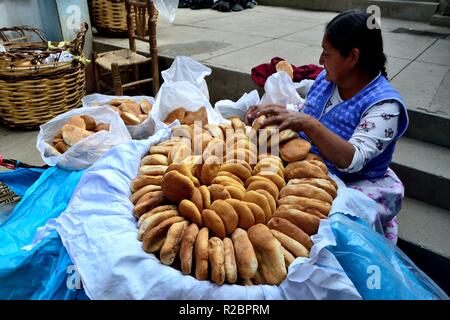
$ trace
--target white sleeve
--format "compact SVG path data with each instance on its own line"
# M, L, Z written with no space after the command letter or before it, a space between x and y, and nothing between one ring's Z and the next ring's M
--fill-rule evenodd
M339 171L351 173L360 171L370 160L382 153L397 134L398 130L398 123L400 112L400 106L398 102L390 100L384 101L374 106L365 112L360 122L349 141L355 148L355 152L351 164L346 168Z

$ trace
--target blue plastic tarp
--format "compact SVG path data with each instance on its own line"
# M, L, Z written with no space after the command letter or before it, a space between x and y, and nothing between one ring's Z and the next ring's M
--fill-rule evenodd
M330 246L329 250L333 253L363 298L369 300L416 300L449 299L444 291L424 273L397 247L380 234L374 231L368 223L357 217L336 213L328 218L333 232L336 238L336 246Z
M84 171L68 171L54 167L44 171L39 178L25 193L22 199L17 205L9 218L0 228L0 299L75 299L81 293L76 285L72 286L68 285L72 263L63 245L59 236L54 229L48 236L31 248L28 247L33 241L37 230L45 225L51 219L56 218L65 210L75 188ZM12 178L14 173L18 173L21 178L24 171L15 170L10 173Z

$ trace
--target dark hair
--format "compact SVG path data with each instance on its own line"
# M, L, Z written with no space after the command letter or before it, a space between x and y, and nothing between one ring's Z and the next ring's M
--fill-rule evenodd
M372 76L376 76L380 71L387 79L386 67L385 69L386 57L383 51L383 42L380 28L374 28L370 29L367 24L371 16L367 13L356 10L349 10L341 13L332 19L326 27L325 33L326 39L330 42L332 46L340 52L343 57L347 57L353 48L358 48L360 52L358 66Z

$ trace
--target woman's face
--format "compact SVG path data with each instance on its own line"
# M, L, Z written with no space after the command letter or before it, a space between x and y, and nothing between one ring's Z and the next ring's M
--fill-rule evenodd
M326 34L325 34L322 41L322 46L323 50L320 57L319 63L325 67L326 71L326 80L331 81L337 84L342 83L342 81L348 76L351 69L350 64L351 57L344 58L338 50L333 47L327 39Z

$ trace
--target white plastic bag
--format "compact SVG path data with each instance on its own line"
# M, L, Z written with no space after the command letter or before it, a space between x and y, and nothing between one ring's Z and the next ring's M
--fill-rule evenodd
M87 168L92 165L95 161L114 146L130 141L131 137L122 120L116 112L108 107L94 107L90 108L85 108L75 109L60 115L40 126L40 131L37 138L37 148L41 155L42 160L47 164L51 166L56 166L69 170L79 170ZM109 124L110 128L109 132L105 131L100 131L87 137L81 141L72 146L60 156L54 156L51 150L51 142L59 129L72 117L78 115L88 115L94 118L97 123L105 123Z
M189 57L183 56L177 56L169 69L161 72L162 77L167 84L179 81L186 81L191 83L197 87L204 95L208 101L210 100L208 88L204 77L211 75L212 71L211 69L203 65L197 61Z
M300 97L292 80L286 72L282 71L272 74L266 81L264 87L265 93L261 99L261 104L265 105L268 104L273 104L284 105L291 104L298 105L304 103L304 99Z
M164 17L171 23L175 20L176 14L176 9L178 8L179 0L154 0L155 6L159 13Z
M209 124L219 124L228 122L217 111L213 109L210 103L200 90L190 82L180 81L171 83L164 83L158 92L155 103L151 112L151 116L155 122L157 131L158 130L167 126L164 121L171 112L178 108L183 107L188 111L197 111L200 107L204 106L206 109Z
M314 80L310 79L304 79L297 83L298 82L294 82L294 85L301 98L306 99L309 90L314 82Z
M254 90L249 93L245 93L238 101L234 102L230 100L221 100L216 103L214 109L218 112L225 118L229 118L233 116L238 116L243 122L245 119L245 113L248 111L249 107L260 104L260 99L259 94L257 90Z
M143 99L154 105L155 101L154 97L144 96L119 96L105 95L96 93L97 94L88 95L82 98L83 107L109 106L108 104L111 100L116 99L129 99L139 104ZM149 116L147 119L138 125L130 125L126 126L130 134L133 139L146 139L155 133L155 123L149 114Z
M137 223L132 214L133 205L130 201L130 184L137 174L141 158L149 150L150 146L168 138L171 130L166 127L147 140L131 142L115 147L85 172L78 185L66 210L57 220L57 231L60 235L63 243L80 274L86 294L92 299L188 299L192 300L209 299L256 300L265 299L360 299L360 296L335 258L326 248L335 245L333 234L326 220L322 220L318 234L312 237L314 243L310 258L298 258L291 265L286 279L279 286L265 285L246 286L234 285L225 285L219 286L209 281L199 281L191 276L186 276L174 268L164 265L152 254L145 253L142 248L142 243L137 240Z

